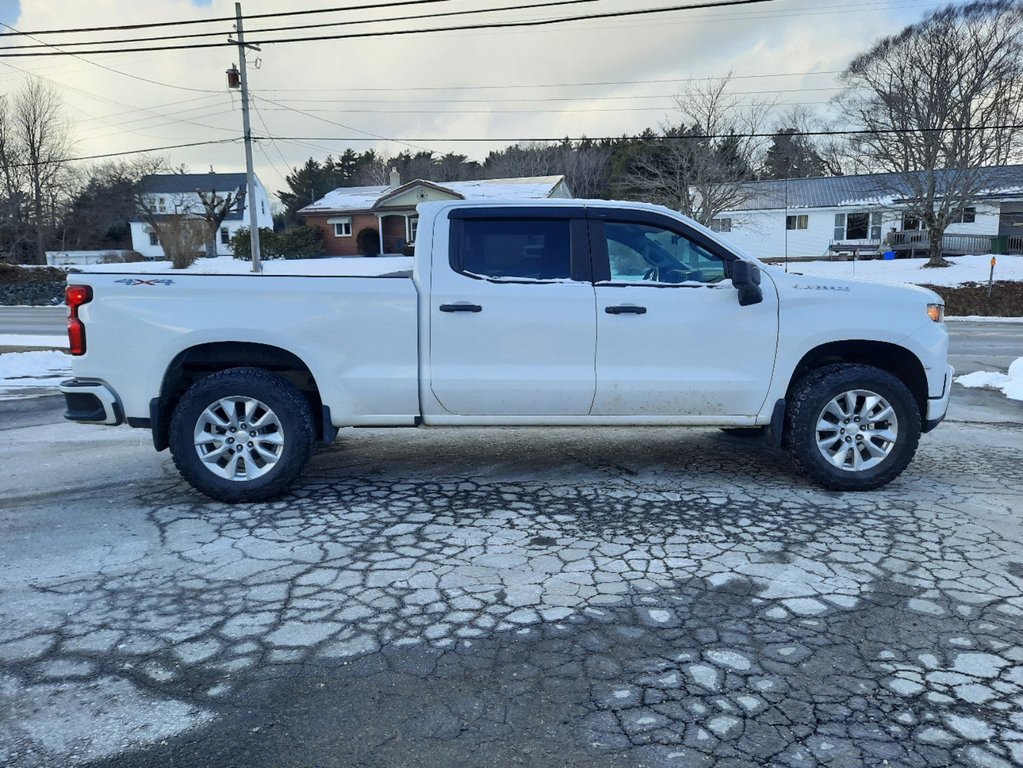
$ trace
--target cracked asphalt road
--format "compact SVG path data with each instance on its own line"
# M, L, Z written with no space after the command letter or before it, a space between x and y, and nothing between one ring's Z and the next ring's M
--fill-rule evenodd
M33 424L24 411L5 432L0 459L14 473L0 513L0 765L20 766L663 766L1006 766L1023 764L1023 404L957 388L963 414L924 438L916 460L900 480L879 492L837 495L807 485L781 455L758 443L703 429L351 431L317 455L294 492L282 501L236 508L210 502L192 492L136 430Z

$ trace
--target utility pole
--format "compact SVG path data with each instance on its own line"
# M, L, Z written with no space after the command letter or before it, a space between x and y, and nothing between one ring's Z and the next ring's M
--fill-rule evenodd
M252 271L258 273L262 272L255 192L255 180L253 168L252 142L249 111L249 101L246 60L246 49L250 48L259 51L258 47L253 45L249 46L244 43L243 20L240 2L235 2L237 41L228 41L237 43L239 54L240 81L246 163L247 189L246 197L249 214L249 223Z

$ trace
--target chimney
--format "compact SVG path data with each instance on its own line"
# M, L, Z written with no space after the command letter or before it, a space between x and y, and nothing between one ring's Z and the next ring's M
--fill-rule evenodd
M401 184L401 178L399 173L395 167L392 167L390 171L390 184L391 188L398 188Z

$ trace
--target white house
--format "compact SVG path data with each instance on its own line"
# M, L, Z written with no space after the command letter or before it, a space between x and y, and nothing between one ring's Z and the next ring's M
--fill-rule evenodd
M893 243L902 251L915 249L926 252L928 237L920 222L905 212L905 199L892 194L894 174L866 175L762 181L745 184L742 192L748 195L746 202L720 214L712 223L711 227L758 258L815 257L837 252L860 252L875 253L885 250ZM986 169L985 188L946 231L946 249L950 252L988 252L993 237L1007 237L1009 250L1017 253L1023 246L1023 164Z
M229 194L236 198L241 192L242 206L233 208L222 223L215 239L216 252L207 256L232 254L230 240L240 228L249 228L248 201L246 197L246 173L206 173L202 174L162 174L145 176L140 183L140 190L146 201L146 206L158 216L179 213L202 216L204 209L199 193L216 192L220 198ZM130 222L133 249L147 258L162 259L166 256L153 229L139 211L137 221ZM257 223L260 228L272 228L273 222L269 199L265 189L257 177L254 181Z

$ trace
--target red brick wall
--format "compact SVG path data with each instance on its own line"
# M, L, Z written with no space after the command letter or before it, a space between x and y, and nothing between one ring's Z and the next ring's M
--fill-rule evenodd
M327 224L328 219L337 217L335 213L326 215L305 217L306 224L320 229L323 235L326 256L358 256L357 237L360 231L367 228L377 233L377 217L372 214L356 214L352 216L352 235L345 237L335 237L333 224Z
M333 225L327 223L328 219L336 218L337 214L305 216L306 225L320 228L323 235L326 256L358 256L357 236L364 229L369 229L378 234L378 220L375 214L352 214L352 235L348 237L335 237ZM384 251L391 254L400 253L400 246L405 240L405 219L401 216L388 216L383 219L384 235Z

